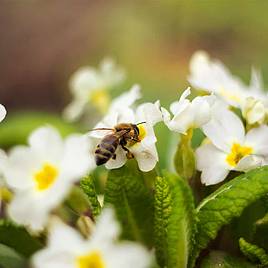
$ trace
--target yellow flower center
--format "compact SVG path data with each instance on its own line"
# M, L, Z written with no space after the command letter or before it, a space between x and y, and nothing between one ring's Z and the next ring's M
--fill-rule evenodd
M145 125L141 124L137 126L139 130L139 139L142 140L144 139L146 135L146 131L144 126Z
M48 163L45 163L41 168L41 169L34 174L34 180L36 184L36 188L39 192L40 191L46 190L52 186L56 179L58 175L58 171L57 168L52 165Z
M107 94L107 90L100 89L98 90L94 90L94 92L90 94L90 102L92 102L95 107L102 113L106 113L109 107L110 102L110 98L108 92Z
M98 251L93 251L86 255L80 256L77 259L77 268L105 268L105 265L101 255Z
M222 87L219 91L219 94L227 99L228 99L235 102L239 102L241 101L241 97L235 94L234 94L227 90L223 88Z
M232 146L231 151L226 158L227 163L232 166L236 166L241 159L246 156L251 154L253 151L254 150L250 147L244 146L239 145L241 144L234 143Z

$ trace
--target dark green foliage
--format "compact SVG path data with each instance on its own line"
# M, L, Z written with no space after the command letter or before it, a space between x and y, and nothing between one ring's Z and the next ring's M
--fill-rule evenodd
M268 167L261 167L239 176L223 185L216 191L204 199L198 207L197 210L197 231L195 248L191 260L192 261L191 266L194 266L194 262L200 251L206 247L209 241L215 238L221 227L231 222L233 218L240 216L245 208L267 194L268 190Z
M259 263L264 266L268 266L268 255L263 248L261 248L256 245L249 243L242 238L241 239L240 237L239 242L240 249L247 258L253 262L258 263Z
M24 227L18 226L10 222L5 220L1 220L0 223L0 243L9 247L13 249L18 253L26 257L30 257L33 253L42 248L43 245L35 238L30 235L26 230Z
M137 167L136 160L131 160L126 165L121 168L112 170L109 173L105 191L104 200L105 205L112 205L115 209L117 217L120 222L123 229L123 237L129 239L142 242L151 248L153 241L153 216L154 212L153 205L153 196L151 191L146 186L143 173Z
M212 251L203 261L201 265L201 268L254 268L255 266L251 264L240 258L237 258L230 255L224 252L218 251Z

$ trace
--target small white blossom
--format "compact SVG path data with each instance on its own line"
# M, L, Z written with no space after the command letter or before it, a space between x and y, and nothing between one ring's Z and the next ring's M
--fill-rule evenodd
M252 68L251 82L249 86L245 85L239 78L231 74L229 70L218 60L210 59L209 55L202 51L198 51L193 56L190 63L190 75L188 79L192 86L205 91L215 94L225 100L228 104L241 109L243 116L249 124L254 124L256 123L261 124L265 122L267 116L268 106L268 97L264 90L262 78L260 74L256 69Z
M192 102L186 98L191 94L190 88L187 88L183 93L178 101L171 103L170 109L173 115L172 119L170 118L170 114L165 108L161 108L163 115L165 124L167 125L170 130L178 132L184 134L186 134L188 130L192 128L196 128L200 127L209 121L211 116L211 107L215 97L213 96L196 97Z
M247 171L251 169L264 164L264 160L268 155L268 126L263 125L257 128L253 128L247 133L246 133L242 122L239 117L229 110L219 106L218 109L214 109L213 118L206 124L202 128L207 137L209 138L210 142L202 145L196 150L197 165L197 169L202 172L201 177L202 182L207 185L215 184L223 181L231 170L242 171Z
M51 227L48 238L48 246L34 255L32 263L34 268L87 268L91 267L98 268L118 268L122 267L131 268L148 268L151 262L151 255L141 246L133 242L116 242L119 236L120 230L118 223L115 220L113 210L105 208L97 222L96 227L89 239L85 239L76 231L58 220L54 220Z
M46 225L50 211L58 206L68 193L73 183L78 180L90 170L95 167L94 159L90 157L89 152L91 148L87 137L80 135L72 135L63 140L55 129L50 127L43 127L34 131L29 137L28 146L18 146L13 148L4 162L3 167L3 172L7 183L15 193L14 197L8 209L9 216L16 222L27 226L36 231L40 230Z
M106 59L101 62L99 70L91 67L83 67L77 70L73 75L70 80L70 87L73 98L73 101L68 105L64 111L64 117L68 120L73 121L79 119L87 110L90 104L91 104L104 113L108 110L110 102L108 91L113 88L119 84L124 80L125 76L124 70L120 68L110 59Z
M127 100L123 102L120 101L121 105L115 105L113 110L110 109L109 113L104 117L102 121L95 126L95 128L112 128L120 123L125 123L138 124L139 134L139 141L126 146L129 151L131 152L138 163L140 170L145 171L149 171L154 168L158 160L158 155L155 144L157 140L154 131L153 126L162 120L162 115L159 102L153 103L145 103L140 105L134 110L128 106L132 104L132 100ZM126 151L119 145L116 151L116 159L111 159L105 164L106 168L111 169L119 168L125 164L127 160ZM92 131L89 135L95 139L95 143L98 144L105 135L113 133L110 131ZM128 94L133 95L133 90ZM126 95L120 100L122 100L128 95Z
M250 85L248 91L248 97L247 97L242 101L241 108L243 117L246 119L247 123L251 125L256 124L256 123L260 125L266 122L267 121L268 111L268 97L263 85L263 81L260 72L253 68L252 71L251 80Z
M0 122L3 121L3 120L5 117L7 113L7 112L4 106L0 104Z

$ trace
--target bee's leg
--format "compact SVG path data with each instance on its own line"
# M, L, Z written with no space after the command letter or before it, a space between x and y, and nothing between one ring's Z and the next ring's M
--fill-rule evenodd
M126 148L122 143L120 144L124 151L125 150L127 152L126 155L127 159L131 159L134 158L134 155L130 152L128 148Z

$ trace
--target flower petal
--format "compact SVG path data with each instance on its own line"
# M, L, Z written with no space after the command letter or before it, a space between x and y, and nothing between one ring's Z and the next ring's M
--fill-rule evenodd
M229 172L229 167L227 166L226 159L226 154L219 150L212 144L206 144L201 146L196 150L196 153L197 169L202 172L201 176L201 180L203 184L208 185L216 184L224 180L225 179Z
M142 142L131 147L131 149L130 149L138 163L139 169L144 172L147 172L152 170L155 166L158 161L158 155L155 144L153 143L147 143L143 141Z
M211 120L206 124L202 128L205 134L212 142L215 146L224 151L228 152L231 145L235 142L242 144L244 143L245 130L242 122L239 117L232 112L220 106L218 110L214 109Z
M4 176L8 185L12 188L17 189L26 189L33 186L34 182L32 178L34 173L37 166L39 166L39 161L36 156L31 150L31 149L25 146L15 146L10 152L7 159L3 162L3 170Z
M122 167L126 162L127 161L126 152L121 148L123 147L119 146L118 147L115 153L116 155L116 159L110 159L105 165L106 168L109 169L114 169Z
M249 155L247 156L242 158L238 163L234 169L234 170L246 172L250 170L258 167L263 165L264 161L265 160L261 157L260 157L253 155Z
M57 163L61 157L62 155L63 145L63 141L59 133L55 128L51 127L40 127L31 134L29 138L29 144L30 146L33 150L34 151L39 154L41 158L45 158L48 162Z
M3 120L5 117L7 113L7 112L4 106L0 104L0 122L3 121Z
M141 98L141 89L139 85L134 85L130 90L122 94L118 97L113 100L110 107L110 111L114 111L115 110L118 108L127 107L129 107L135 103L135 101Z
M139 245L129 242L125 242L110 249L106 257L107 260L106 260L109 265L110 268L117 268L121 267L134 268L149 268L152 261L152 257L146 249Z
M249 146L253 148L254 150L253 154L268 156L268 126L264 125L259 126L261 127L251 129L246 135L246 139L245 142L246 146Z
M93 148L93 144L90 139L84 135L70 135L65 141L63 153L63 158L61 164L61 168L62 176L73 181L78 180L88 172L95 168L95 163L94 156L89 153Z

